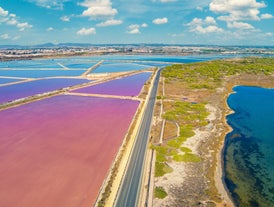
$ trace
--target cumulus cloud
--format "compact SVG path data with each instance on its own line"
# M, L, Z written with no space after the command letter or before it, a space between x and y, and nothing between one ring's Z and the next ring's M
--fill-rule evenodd
M8 34L7 33L0 35L0 39L9 40L13 40L13 41L17 40L21 38L21 36L18 36L12 37Z
M82 16L84 16L88 17L92 19L104 18L111 17L115 16L118 12L116 9L112 8L112 2L111 4L110 0L85 0L85 1L79 4L80 5L87 8L87 9L83 11Z
M70 0L27 0L28 2L36 4L37 6L46 8L51 9L63 9L63 5L65 1L66 2Z
M261 17L261 19L270 19L274 18L272 14L271 14L265 13L267 14L262 14Z
M109 20L108 20L104 22L98 24L95 26L102 27L113 26L122 24L124 22L120 20L111 19Z
M195 18L189 23L185 25L189 26L193 26L204 25L215 25L216 23L215 19L213 17L209 16L208 16L204 19L206 20L204 20L200 18Z
M205 10L204 9L203 7L199 6L198 7L197 5L196 10L201 11Z
M9 34L2 34L0 37L5 40L7 39L11 39L10 38Z
M148 27L148 24L144 23L140 26L144 28Z
M205 23L210 24L211 24L215 25L216 23L215 19L213 17L207 16L205 20Z
M4 17L8 15L9 12L5 10L1 7L0 8L0 16Z
M254 27L250 24L242 22L228 22L227 27L228 25L228 28L245 29L254 29Z
M165 3L172 2L176 2L178 0L159 0L160 2Z
M139 28L140 30L140 25L136 24L133 24L129 26L128 29L129 29L128 33L131 34L139 34L140 32Z
M206 27L198 26L192 31L199 33L205 34L206 33L219 33L224 31L223 29L213 25L211 25Z
M212 0L212 1L209 6L209 9L214 12L223 15L218 18L219 19L225 21L230 21L251 20L260 20L259 13L260 13L259 9L266 7L266 4L263 2L258 2L255 0L240 0L242 1L229 0L223 1L225 0Z
M9 12L5 10L1 7L0 8L0 24L3 23L5 23L7 25L14 26L18 28L20 30L18 31L23 31L28 28L32 28L33 26L26 22L22 23L17 20L16 14L9 14Z
M154 24L164 24L168 23L168 18L164 17L165 18L157 18L152 21Z
M190 31L192 32L204 34L209 33L220 33L224 31L223 29L218 27L216 21L213 17L207 16L204 20L200 18L195 18L190 22L187 24L185 25L190 27Z
M23 31L28 28L32 28L33 26L26 22L22 23L18 23L17 25L17 28L19 28L19 31Z
M96 34L96 29L94 28L84 28L80 29L77 33L79 35L87 35Z
M47 31L53 31L55 29L53 27L49 27L48 29L47 27Z
M14 40L14 41L20 39L22 37L20 36L16 36L11 39Z
M6 21L6 24L11 25L16 25L18 23L16 19L12 18L13 19L8 19L10 20Z
M66 16L62 16L60 19L65 22L69 22L70 21L70 17Z
M130 24L132 25L128 26L128 30L127 33L132 34L140 34L141 32L140 33L140 28L146 28L149 26L145 23L144 23L140 25L138 24Z

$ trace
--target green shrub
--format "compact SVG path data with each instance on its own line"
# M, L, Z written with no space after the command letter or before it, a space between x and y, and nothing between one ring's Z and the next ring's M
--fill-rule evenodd
M182 147L180 148L182 152L189 153L193 152L192 151L192 150L186 147Z
M166 162L167 160L164 154L162 154L158 152L156 152L156 161L159 162Z
M175 148L180 148L180 147L182 143L182 141L179 141L181 140L174 138L176 139L169 140L167 143L168 146Z
M173 160L179 162L200 162L201 160L201 158L196 155L195 155L191 153L187 153L183 155L177 155L173 156Z
M165 198L168 194L166 192L163 187L156 187L154 190L154 197L157 198L161 199Z
M166 164L161 162L157 162L156 160L155 167L155 177L160 177L166 174L167 173L169 173L173 171L173 169Z

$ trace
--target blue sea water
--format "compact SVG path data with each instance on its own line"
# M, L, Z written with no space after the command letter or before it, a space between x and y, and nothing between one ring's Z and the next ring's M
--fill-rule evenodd
M257 87L239 86L234 88L235 93L231 94L227 101L229 107L235 112L227 117L227 122L234 130L226 136L226 142L224 152L224 163L225 183L234 201L236 206L243 207L274 207L274 89L269 89Z

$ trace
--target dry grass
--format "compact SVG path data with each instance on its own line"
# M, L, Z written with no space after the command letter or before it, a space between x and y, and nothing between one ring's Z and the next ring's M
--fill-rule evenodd
M163 140L167 140L169 139L176 138L177 136L177 127L175 123L176 122L166 121L165 126L163 138Z

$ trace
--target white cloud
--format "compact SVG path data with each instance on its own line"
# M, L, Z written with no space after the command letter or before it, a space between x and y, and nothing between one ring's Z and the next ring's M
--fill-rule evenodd
M48 29L47 27L47 31L53 31L55 29L53 27L49 27Z
M270 32L269 32L264 35L268 36L272 36L274 35Z
M20 36L16 36L11 39L14 40L14 41L20 39L22 37Z
M5 17L6 18L0 18L0 25L1 23L5 23L10 20L9 19L9 18Z
M80 5L87 8L87 9L83 11L82 15L88 17L89 17L92 19L104 18L111 17L115 16L118 12L116 9L112 8L112 2L111 4L110 0L85 0L84 2L79 4Z
M254 27L250 24L242 22L228 22L227 26L229 27L227 28L231 28L242 29L240 30L245 29L254 29Z
M9 19L6 23L9 25L16 25L18 23L16 19L12 18L13 19Z
M201 34L210 33L220 33L224 31L223 29L213 25L211 25L206 27L198 26L191 30L192 31L198 33L203 33Z
M261 17L261 19L270 19L274 18L272 14L271 14L265 13L267 14L262 14Z
M7 33L5 34L0 35L0 39L9 40L13 40L13 41L17 40L21 38L21 36L18 36L12 37L8 34Z
M106 21L98 24L95 26L101 27L105 27L110 26L119 25L123 23L124 22L120 20L110 19L112 20L108 20Z
M81 29L76 33L79 35L85 35L96 34L96 29L94 28L89 28L85 29L87 28L83 28Z
M140 25L136 24L133 24L129 26L128 29L129 29L128 33L131 34L139 34L140 32L139 28L140 30Z
M202 25L203 24L203 20L200 18L195 18L189 23L185 25L189 26L193 26Z
M17 20L16 14L9 14L9 12L4 10L1 6L0 8L0 24L3 23L4 23L11 26L15 26L20 30L18 31L23 31L27 28L32 28L33 26L26 22L22 23Z
M0 8L0 16L4 16L3 17L7 16L9 12L5 10L1 7Z
M214 18L209 16L207 16L204 20L200 18L195 18L189 23L185 25L190 27L190 31L192 32L204 34L209 33L220 33L225 31L223 29L218 27L216 22Z
M214 18L210 16L208 16L204 19L206 20L204 20L200 18L195 18L189 23L185 25L189 26L193 26L206 25L215 25L217 24Z
M178 0L159 0L160 2L165 3L172 2L176 2Z
M2 34L0 37L5 40L7 39L11 39L10 38L9 34Z
M201 11L203 11L203 7L199 6L198 7L197 5L196 10Z
M215 19L213 17L207 16L205 20L205 23L210 24L211 24L215 25L216 23Z
M63 5L65 1L66 2L70 0L26 0L29 2L36 4L37 6L46 8L51 9L63 9Z
M66 16L62 16L60 19L65 22L69 22L70 21L70 17Z
M143 28L149 27L148 26L148 24L144 23L140 26Z
M26 22L22 23L18 23L17 25L17 28L19 28L19 31L23 31L28 28L32 28L33 26Z
M138 24L130 24L132 25L128 26L128 30L127 33L132 34L140 34L141 32L140 33L140 28L146 28L149 26L145 23L144 23L140 25Z
M154 24L164 24L168 23L168 19L165 17L163 18L157 18L152 21Z
M209 6L209 9L214 12L220 14L224 15L225 16L220 16L218 19L225 21L230 21L249 20L260 20L259 13L260 13L259 9L262 8L266 7L266 4L263 2L258 2L255 0L226 0L212 0L212 1Z

